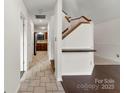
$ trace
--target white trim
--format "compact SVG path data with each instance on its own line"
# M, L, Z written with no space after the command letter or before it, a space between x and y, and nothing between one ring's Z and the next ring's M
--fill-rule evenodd
M20 81L17 87L16 92L17 93L18 93L20 86Z
M63 77L59 77L58 76L57 81L63 81L62 78Z
M80 73L65 73L61 75L65 76L64 75L68 76L73 75L71 76L82 75L92 75L92 72L85 73L87 72L83 73L82 72Z
M92 75L92 72L90 70L89 72L81 73L83 72L79 73L81 72L73 73L65 73L61 75L71 76L70 75L76 76L74 75Z
M94 60L95 59L94 63L95 62L95 65L120 65L120 62L119 61L114 61L115 60L109 59L95 54ZM101 59L101 61L104 61L100 63L100 62L99 63L98 62L96 62L97 58ZM104 63L103 63L104 62Z
M49 58L49 61L54 60L53 58Z
M91 71L85 72L81 73L83 72L70 73L62 73L62 76L67 75L65 76L70 76L70 75L74 76L79 75L92 75L94 68L95 65L93 65L92 69L89 70Z

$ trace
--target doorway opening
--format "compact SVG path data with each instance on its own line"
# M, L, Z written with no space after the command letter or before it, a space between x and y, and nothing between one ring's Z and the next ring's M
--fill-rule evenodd
M47 32L34 32L34 55L38 54L36 53L38 52L47 51L48 49L48 36Z
M22 77L27 68L26 55L26 21L23 15L21 13L20 20L20 79Z
M37 38L36 47L36 51L47 51L47 42L48 44L47 39L47 32L41 32L37 33Z

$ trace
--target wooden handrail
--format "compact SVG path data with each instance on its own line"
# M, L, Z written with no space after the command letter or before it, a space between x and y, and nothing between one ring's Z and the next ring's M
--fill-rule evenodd
M68 13L66 13L63 9L62 12L66 15L68 15Z
M70 23L69 17L70 19L72 17L70 17L65 16L65 19Z
M69 20L71 21L76 20L81 18L83 17L79 17L75 18Z
M82 17L87 21L93 21L85 16L83 16L72 19L70 19L70 20L68 19L72 17L67 17L68 15L68 13L63 10L62 11L66 16L67 14L66 18L68 22L79 19Z
M89 22L89 21L93 21L92 20L87 18L88 17L82 16L81 17L77 17L77 18L70 19L70 21L73 21L79 19L83 17L85 20Z
M70 18L72 17L68 16L68 12L67 14L63 9L62 12L66 15L65 18L70 24Z
M79 26L79 25L84 24L89 24L91 20L92 21L93 20L86 18L88 17L82 16L77 18L71 19L69 19L70 17L65 16L66 20L70 23L71 21L81 19L79 18L83 18L87 21L85 22L80 22L71 29L69 30L67 27L62 33L62 39L63 39L67 36Z
M78 24L68 31L67 29L63 34L62 32L62 39L63 39L76 29L76 28L82 24L89 24L89 22L79 22Z
M61 33L63 34L69 29L67 28Z
M87 18L86 16L82 16L85 20L89 21L93 21L92 20Z
M96 50L92 49L62 49L62 52L96 52Z

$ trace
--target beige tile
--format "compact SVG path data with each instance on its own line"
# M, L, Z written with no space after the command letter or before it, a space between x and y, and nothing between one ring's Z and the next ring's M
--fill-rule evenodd
M36 80L40 80L42 78L40 76L36 76L35 78Z
M60 86L59 85L58 90L64 90L64 88Z
M46 90L46 93L54 93L52 91L54 90Z
M50 63L48 59L47 52L38 52L36 57L35 55L33 58L33 62L31 64L31 68L27 71L25 76L24 77L23 81L21 81L21 85L18 93L65 93L62 86L60 82L57 82L53 72L52 72Z
M56 82L56 83L58 87L62 87L62 86L61 82L57 81Z
M51 91L47 91L49 92L45 92L48 93L54 93Z
M63 86L62 86L61 82L56 81L58 82L56 82L58 89L59 90L64 90Z
M56 86L56 83L46 83L46 86Z
M45 88L48 90L57 90L57 87L55 86L50 86Z
M56 80L55 76L52 74L53 75L49 75L49 78L52 80Z
M53 93L66 93L63 91L53 91Z
M48 71L45 71L45 76L52 75L53 74L50 70L46 70Z
M19 90L22 91L27 91L28 87L28 84L26 83L21 83Z
M40 80L33 80L30 82L30 86L39 86L40 84Z
M28 79L33 80L40 80L40 76L32 76Z
M46 89L49 90L57 90L57 88L56 83L46 83Z
M37 76L45 76L45 73L43 72L39 72L38 71Z
M46 93L46 91L45 87L35 87L34 89L34 93Z
M40 85L41 87L45 87L47 85L44 83L40 83Z
M33 91L33 87L29 86L28 85L27 91Z
M18 92L21 93L34 93L32 92Z
M50 82L50 81L49 77L41 77L41 82Z
M49 81L51 82L49 83L55 83L57 81L53 79Z
M30 80L24 80L22 81L20 82L22 83L30 83Z

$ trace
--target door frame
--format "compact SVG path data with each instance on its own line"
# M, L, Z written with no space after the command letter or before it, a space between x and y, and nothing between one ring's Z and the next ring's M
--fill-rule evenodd
M36 38L37 32L34 32L34 54L36 57Z
M21 78L26 70L27 72L27 21L24 16L23 13L20 13L20 76Z

